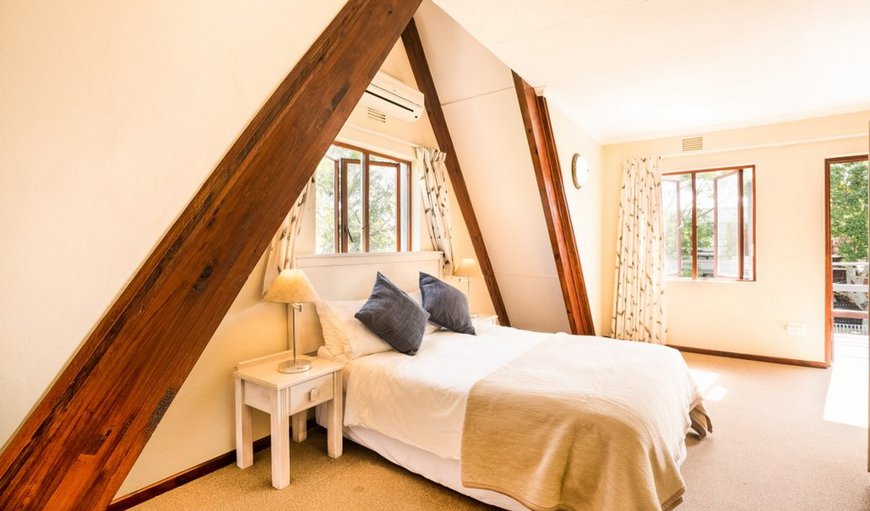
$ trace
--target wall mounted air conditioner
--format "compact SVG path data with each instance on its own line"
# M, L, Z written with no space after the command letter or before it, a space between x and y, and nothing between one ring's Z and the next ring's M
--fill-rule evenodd
M424 112L424 96L421 92L382 72L378 72L366 90L361 99L361 104L397 119L410 122L418 120Z

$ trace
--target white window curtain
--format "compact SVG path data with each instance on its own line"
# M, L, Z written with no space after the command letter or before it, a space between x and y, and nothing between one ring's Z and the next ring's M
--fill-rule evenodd
M614 301L611 329L613 338L661 344L666 343L666 317L663 224L661 205L661 181L658 173L660 157L627 160L624 164L619 214L619 231L617 247Z
M427 220L428 231L433 247L443 253L443 275L451 275L453 267L452 232L445 161L446 154L436 149L428 148L416 148L416 156L414 164L421 178L422 204L424 214Z
M272 241L269 248L263 284L263 295L265 295L280 272L284 269L294 267L297 241L302 225L302 219L307 198L314 185L314 176L312 178L300 194Z

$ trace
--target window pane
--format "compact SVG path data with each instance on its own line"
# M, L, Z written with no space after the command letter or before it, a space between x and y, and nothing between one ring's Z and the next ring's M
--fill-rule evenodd
M670 276L678 276L680 272L680 219L679 196L679 180L664 178L661 183L662 191L662 204L664 231L665 255L665 266L666 274Z
M411 231L410 226L410 167L408 162L384 156L379 156L365 151L333 144L316 170L316 229L315 250L318 254L331 252L360 253L365 251L390 252L410 248ZM330 163L333 167L331 176L327 168ZM332 210L327 209L331 199ZM331 232L329 228L330 221L333 226Z
M392 164L399 163L394 159L382 156L375 154L370 154L369 159L372 162L379 162L394 163Z
M714 178L714 197L716 201L714 211L715 218L714 227L714 247L716 271L716 275L720 277L738 278L739 264L739 229L738 204L739 174L736 170L722 174Z
M716 277L753 280L755 276L754 260L754 216L753 167L720 170L692 171L663 175L662 180L662 203L665 238L665 266L667 275L692 278L694 264L697 268L697 278L712 278ZM741 191L743 195L742 209L740 203ZM743 274L739 275L742 262ZM692 202L697 200L697 209ZM743 239L739 239L742 229Z
M697 218L698 278L710 278L714 276L713 229L714 218L713 211L714 207L713 188L713 175L709 173L696 173L696 182Z
M344 206L346 210L346 219L347 223L345 227L346 244L346 252L351 253L362 252L363 230L363 179L362 166L359 160L342 160L346 191L346 202Z
M693 273L693 245L692 241L693 211L694 206L693 202L692 181L691 174L679 175L680 183L680 237L681 261L680 276L686 278L691 278Z
M753 242L754 236L753 229L754 225L753 220L754 205L753 184L753 168L747 168L743 170L743 205L744 259L744 269L743 278L750 280L754 278L754 267L753 269L755 247Z
M335 179L337 162L327 156L323 158L316 169L315 182L315 253L334 253L336 248L336 220L335 216L336 194L336 184Z
M393 252L397 250L398 190L398 165L389 165L371 161L369 168L369 252Z
M411 227L411 209L410 198L411 194L410 175L410 166L403 161L400 165L400 178L401 190L400 194L401 200L400 214L401 250L412 250L411 243L411 238L412 234Z
M327 152L327 156L332 158L335 160L345 159L358 160L362 160L362 154L360 151L336 145L331 145Z

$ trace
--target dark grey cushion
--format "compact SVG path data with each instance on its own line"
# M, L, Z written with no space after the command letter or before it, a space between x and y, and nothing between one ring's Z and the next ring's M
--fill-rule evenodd
M429 321L449 330L461 333L476 335L470 316L467 298L461 291L435 277L421 272L419 278L419 283L422 294L423 309L430 314Z
M354 315L358 320L398 351L405 354L414 355L419 348L423 337L429 314L420 307L415 300L396 286L383 275L378 272L371 296L359 311Z

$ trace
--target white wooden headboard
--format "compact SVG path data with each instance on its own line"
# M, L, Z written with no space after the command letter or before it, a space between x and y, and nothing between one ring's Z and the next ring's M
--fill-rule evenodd
M322 299L329 300L353 300L366 299L371 293L377 272L380 272L403 290L410 292L419 290L419 271L441 278L441 252L404 252L398 253L379 254L375 253L357 254L301 255L296 257L296 267L303 270ZM299 352L306 353L316 351L319 346L323 344L322 333L314 304L307 305L301 315L300 328L298 332Z

